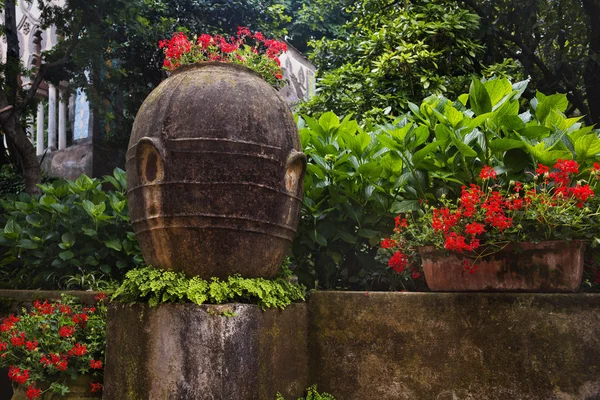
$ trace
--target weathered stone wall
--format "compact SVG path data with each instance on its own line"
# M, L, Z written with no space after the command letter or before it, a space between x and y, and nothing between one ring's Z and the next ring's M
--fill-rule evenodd
M113 304L109 307L106 357L105 384L103 398L107 400L205 400L251 400L274 399L278 391L288 398L296 399L308 384L307 329L307 308L305 304L294 304L283 310L268 310L263 312L258 306L239 304L216 306L212 305L177 304L161 305L151 308L146 305L129 305Z
M76 180L80 175L85 174L91 177L95 177L100 178L105 175L112 175L113 170L118 167L124 169L125 163L125 156L124 152L109 148L105 148L92 143L92 139L84 139L62 150L48 152L44 155L39 157L42 169L51 177L64 178L72 180Z
M408 399L431 400L587 400L600 399L600 295L588 294L391 293L318 292L312 295L309 302L310 382L318 384L320 390L330 392L340 400L395 400Z

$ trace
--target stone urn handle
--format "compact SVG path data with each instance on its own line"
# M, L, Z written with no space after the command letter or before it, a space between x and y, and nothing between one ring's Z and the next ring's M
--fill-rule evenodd
M143 184L149 184L164 180L164 164L166 153L164 146L158 138L142 137L137 144L136 156L137 162L138 174Z
M307 164L307 159L305 154L296 150L291 150L286 162L285 181L285 186L288 193L297 197L302 198L303 182Z

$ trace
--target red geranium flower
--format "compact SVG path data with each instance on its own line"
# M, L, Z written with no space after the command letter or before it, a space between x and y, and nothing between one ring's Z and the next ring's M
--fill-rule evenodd
M495 171L492 167L485 165L482 169L479 175L479 176L482 180L491 179L489 178L493 179L496 178L497 175Z

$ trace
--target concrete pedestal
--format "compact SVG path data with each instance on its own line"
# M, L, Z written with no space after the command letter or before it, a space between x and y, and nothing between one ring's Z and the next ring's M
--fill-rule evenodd
M151 308L145 305L110 304L108 317L104 400L114 400L272 400L279 391L287 398L297 399L308 385L307 325L308 317L306 304L294 304L283 310L261 310L258 306L241 304L220 305L166 304Z

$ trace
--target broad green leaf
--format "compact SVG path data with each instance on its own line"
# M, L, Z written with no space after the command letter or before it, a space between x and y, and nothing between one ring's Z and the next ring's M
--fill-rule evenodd
M489 80L483 83L483 85L488 93L492 106L494 106L502 99L513 92L512 86L508 80L504 78L497 78L495 79Z
M369 176L375 178L379 177L381 174L382 168L379 164L379 163L374 161L372 162L366 163L361 165L358 169L359 173L365 176Z
M555 109L563 113L565 112L568 106L568 101L565 94L559 93L548 96L546 96L539 92L537 92L536 96L538 103L535 112L536 118L542 123L544 123L551 110Z
M521 149L513 149L505 152L503 160L505 167L509 168L513 171L522 171L530 165L531 159L528 153L527 153Z
M575 152L578 160L582 161L589 158L596 158L600 151L600 138L592 134L591 134L581 137L575 141L574 146Z
M462 142L461 139L457 138L453 135L449 138L451 138L452 142L454 145L464 157L477 157L477 152L467 145Z
M314 119L311 117L306 115L302 115L303 118L309 128L319 136L323 136L326 134L325 133L318 122Z
M411 138L411 143L410 150L412 150L416 148L422 144L426 142L429 137L429 130L427 126L421 125L410 133ZM412 138L413 138L415 139L413 141Z
M380 231L375 230L371 229L360 229L357 233L360 237L369 238L378 237L382 236L382 232Z
M491 141L489 145L490 149L496 152L504 152L513 149L521 148L525 147L525 143L519 140L503 138L502 139L498 139Z
M476 115L481 115L492 111L492 106L489 94L483 84L477 79L473 79L470 88L469 95L470 107Z
M39 247L36 243L31 240L27 239L21 239L18 244L18 247L25 249L31 250L36 249Z
M62 243L70 247L75 243L75 238L73 234L69 232L66 233L61 236L62 242Z
M520 130L518 130L518 133L525 137L529 139L535 139L539 138L548 134L552 131L550 128L544 126L534 125L535 126L530 126Z
M35 227L41 227L43 222L43 218L38 215L34 214L30 214L26 216L26 221L31 225Z
M71 251L64 251L59 253L59 257L64 261L66 261L71 259L74 257L74 253Z
M112 239L104 242L105 246L112 249L117 251L121 251L122 250L122 246L120 241L117 239Z
M404 200L399 202L397 201L393 203L389 211L395 214L405 213L411 211L415 211L420 209L420 204L418 200Z
M436 141L426 145L426 146L413 154L412 161L414 165L414 166L418 168L420 164L424 161L427 155L428 155L440 146L441 142L437 141Z
M525 129L525 124L519 116L515 115L504 115L500 120L500 124L503 130L506 134L523 129Z
M493 113L489 112L491 113L486 113L478 116L469 121L468 128L468 129L472 129L479 126L488 119L493 116Z
M21 232L22 230L19 224L14 221L15 220L11 219L7 223L4 228L4 233L8 235L16 235L18 236Z
M321 168L317 165L310 163L308 164L307 165L307 172L310 174L316 175L319 179L324 180L325 180L325 174ZM94 234L96 233L94 230Z
M331 134L338 128L340 124L340 119L332 112L330 111L323 114L319 119L319 124L325 132Z
M530 81L530 78L527 79L516 83L515 82L512 86L512 90L516 91L514 99L519 99L526 89Z

